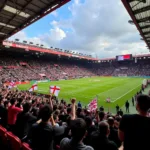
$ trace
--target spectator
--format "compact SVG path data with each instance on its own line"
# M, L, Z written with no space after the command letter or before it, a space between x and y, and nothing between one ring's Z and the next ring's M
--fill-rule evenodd
M120 116L123 116L123 112L121 108L119 111L120 112L118 112Z
M82 108L81 102L79 100L78 104L78 108Z
M119 108L118 103L116 107L116 112L118 112L120 107Z
M105 113L102 111L99 112L99 117L100 121L103 121L105 116Z
M93 132L91 136L91 140L90 144L94 149L95 150L118 150L117 146L114 142L109 140L108 137L110 132L108 123L104 121L102 121L101 123L100 121L99 127L99 131Z
M130 105L128 101L127 100L125 104L126 110L126 112L130 113L129 112L129 105Z
M136 149L134 150L139 150L144 149L142 150L149 149L150 147L149 143L150 127L150 119L148 116L147 118L147 113L150 107L150 97L146 95L138 95L137 97L136 108L138 112L138 114L128 115L124 115L120 123L119 132L119 136L120 140L124 143L124 150L131 150Z
M25 103L23 106L23 112L22 112L18 114L15 126L15 134L21 139L22 139L26 137L28 133L31 128L32 124L36 122L37 120L38 119L29 112L31 108L31 104L29 103Z
M115 121L113 117L109 117L108 119L108 123L110 127L110 133L108 139L109 137L109 140L113 141L115 143L117 143L115 144L119 147L118 148L121 146L121 142L118 137L118 130L115 129Z
M32 149L35 150L52 150L53 148L53 138L54 134L53 132L53 128L49 121L51 118L52 110L53 109L48 106L50 105L46 105L40 110L39 114L40 112L40 118L43 120L38 124L34 124L29 133L29 137L31 144Z
M132 104L134 107L134 101L135 101L133 96L132 99Z
M3 127L7 128L7 124L8 112L8 108L10 105L9 101L5 101L4 103L4 107L2 103L0 106L0 119L1 117L0 122L0 123Z
M8 109L8 120L9 130L13 132L15 131L15 125L18 113L22 112L24 110L21 108L19 108L15 106L17 103L16 99L12 98L10 102L11 104L11 105Z
M97 130L97 128L94 124L93 126L92 118L89 116L88 115L85 119L86 125L87 134L84 140L85 145L86 144L89 144L90 142L90 137L92 133L93 132Z
M84 145L82 142L83 139L86 133L86 124L84 120L82 119L76 119L72 121L71 126L72 139L71 140L67 138L62 139L61 143L60 144L60 149L63 150L93 150L93 148L89 146Z

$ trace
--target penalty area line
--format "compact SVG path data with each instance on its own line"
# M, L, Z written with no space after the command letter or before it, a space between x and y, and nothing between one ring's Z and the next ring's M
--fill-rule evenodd
M136 87L130 90L116 99L114 101L110 101L113 103L126 95L132 91L140 86L141 86L141 84Z

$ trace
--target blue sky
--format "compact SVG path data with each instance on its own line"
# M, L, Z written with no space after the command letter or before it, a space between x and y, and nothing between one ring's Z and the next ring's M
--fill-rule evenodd
M58 21L63 19L67 19L71 18L72 15L71 14L68 8L70 7L68 6L71 6L73 2L73 0L71 1L65 5L58 9L54 12L49 14L36 22L30 26L23 30L29 37L34 37L39 35L43 35L42 34L47 32L50 28L53 28L53 26L49 23L53 21L53 20Z
M56 10L56 11L50 14L16 34L10 39L20 38L20 40L24 40L31 41L36 44L44 44L44 46L49 47L53 46L58 48L71 50L81 52L87 54L92 54L95 58L96 54L99 58L114 57L117 55L132 53L133 54L149 53L144 42L140 40L140 36L139 33L134 25L131 26L128 22L130 17L120 0L109 0L109 4L107 0L72 0L69 3Z

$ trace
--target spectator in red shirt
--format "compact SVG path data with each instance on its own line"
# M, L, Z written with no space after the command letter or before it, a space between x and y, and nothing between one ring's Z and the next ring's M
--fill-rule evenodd
M12 131L13 133L14 129L14 128L16 121L18 113L23 111L22 105L21 108L17 107L16 106L17 102L16 99L12 98L10 102L11 104L11 105L8 109L8 123L10 131Z

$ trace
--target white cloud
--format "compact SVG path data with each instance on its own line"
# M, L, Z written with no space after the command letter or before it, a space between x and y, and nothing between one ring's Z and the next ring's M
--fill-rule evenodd
M134 25L131 25L127 22L130 18L126 10L120 0L109 0L109 2L105 0L85 0L82 4L80 0L74 0L73 4L68 8L72 16L71 18L67 19L54 20L50 23L53 27L48 33L44 33L36 38L32 38L46 43L47 45L67 49L84 52L85 53L91 53L96 54L100 57L111 57L116 55L128 53L134 53L148 52L143 41L140 41L140 37L139 33ZM22 34L22 37L27 36Z
M54 17L58 17L58 12L56 11L54 11L50 14L53 15Z

